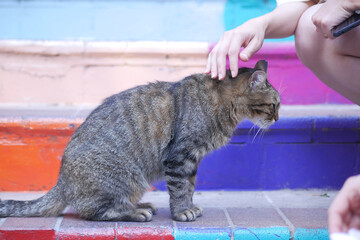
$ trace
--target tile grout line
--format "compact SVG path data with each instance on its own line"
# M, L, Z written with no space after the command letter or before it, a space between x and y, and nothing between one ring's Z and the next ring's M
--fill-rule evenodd
M262 192L267 201L268 201L280 216L285 222L288 226L290 230L290 239L294 239L295 229L295 227L291 222L281 210L280 208L276 206L272 199L264 192Z
M113 240L117 240L117 239L118 235L117 237L118 233L118 224L119 223L115 222L115 239Z
M54 229L56 235L56 239L58 240L59 238L58 234L60 230L61 225L64 218L64 216L59 216L61 217L58 217L55 224Z
M67 213L70 207L68 206L66 206L64 210L62 212L62 216L57 217L57 219L55 224L54 229L56 236L56 240L59 240L59 237L57 233L61 230L60 229L61 225L66 213Z
M230 224L231 232L231 240L234 240L234 234L235 226L226 208L223 208L224 213L227 219L229 226Z

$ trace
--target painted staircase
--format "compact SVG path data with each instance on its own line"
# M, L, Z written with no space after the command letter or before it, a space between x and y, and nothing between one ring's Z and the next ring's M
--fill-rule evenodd
M72 209L67 209L64 216L56 218L5 218L0 220L0 239L312 239L328 239L326 210L334 196L347 177L360 173L360 108L325 86L303 66L297 58L293 44L268 44L245 66L253 66L258 59L267 59L269 63L269 81L281 92L282 104L279 121L262 134L256 134L257 130L248 120L240 123L228 145L208 155L200 165L195 200L205 208L204 216L192 223L182 223L171 221L165 182L154 183L154 189L145 196L146 200L154 202L160 210L150 223L91 222L80 220ZM15 198L30 199L43 194L35 192L49 190L56 181L63 151L72 134L100 99L113 93L148 81L147 76L159 76L163 79L177 80L191 73L202 71L211 45L200 43L90 43L79 42L73 43L46 42L0 41L0 58L2 66L0 70L1 88L6 90L0 98L0 199ZM29 91L29 83L33 84L33 90Z

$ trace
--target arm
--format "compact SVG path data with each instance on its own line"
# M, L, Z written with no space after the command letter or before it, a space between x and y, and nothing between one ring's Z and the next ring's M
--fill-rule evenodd
M283 4L279 6L271 12L263 16L268 24L265 33L265 38L283 38L288 37L294 35L298 22L300 18L304 11L314 4L311 0L306 2L291 2Z
M238 56L243 61L248 61L254 53L258 51L261 47L265 38L281 38L293 35L296 29L297 23L303 12L308 8L314 4L310 1L306 2L292 2L283 4L279 6L271 12L265 15L250 20L232 30L225 32L221 39L211 52L209 55L205 73L211 73L212 78L216 78L217 76L221 79L225 78L226 58L228 54L230 63L230 68L233 78L238 74ZM242 51L240 49L244 47Z

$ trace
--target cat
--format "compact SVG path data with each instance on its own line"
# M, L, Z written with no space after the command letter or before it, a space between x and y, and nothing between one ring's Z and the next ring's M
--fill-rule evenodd
M266 128L279 119L280 98L278 93L267 80L267 62L260 59L253 68L240 68L238 76L233 78L228 70L224 80L212 79L208 74L195 74L177 82L157 82L133 88L109 97L89 115L74 133L64 152L57 184L41 198L29 201L20 201L8 200L0 202L0 217L13 217L55 216L60 215L66 206L70 205L75 209L81 218L99 221L150 221L157 210L151 203L140 203L139 201L150 186L153 181L165 178L170 196L170 208L173 219L179 221L193 221L202 215L202 208L192 203L198 166L206 154L225 145L229 140L238 123L246 118L261 128Z

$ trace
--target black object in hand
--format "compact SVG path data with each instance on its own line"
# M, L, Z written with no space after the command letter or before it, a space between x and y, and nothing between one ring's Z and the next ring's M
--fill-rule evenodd
M345 20L337 26L332 29L332 33L334 37L337 37L343 34L360 25L360 12L358 11L355 13L347 19Z

